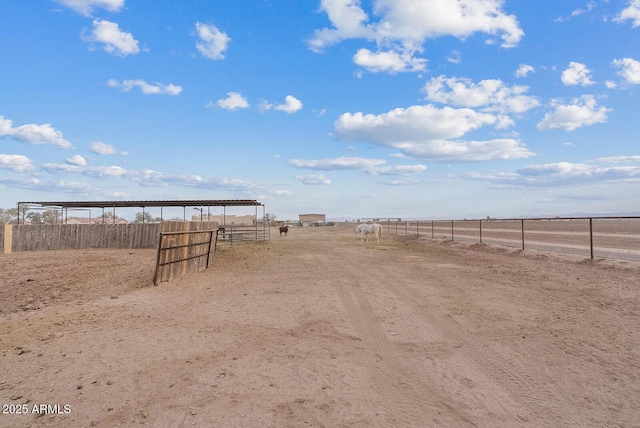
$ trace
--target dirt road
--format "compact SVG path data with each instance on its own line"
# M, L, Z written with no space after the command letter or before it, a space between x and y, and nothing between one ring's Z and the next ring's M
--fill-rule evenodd
M360 243L349 228L292 228L286 238L272 234L270 242L219 247L214 266L206 271L152 287L154 250L0 254L0 403L5 414L0 414L0 427L102 427L147 425L157 427L585 427L640 427L640 264L594 261L485 246L386 236L379 245ZM33 413L44 404L45 414Z

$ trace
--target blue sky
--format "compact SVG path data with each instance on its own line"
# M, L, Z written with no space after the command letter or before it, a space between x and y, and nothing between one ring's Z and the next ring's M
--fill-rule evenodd
M257 199L280 219L291 219L302 213L325 213L328 218L392 217L469 218L586 214L640 213L640 0L562 0L519 1L501 0L167 0L159 2L123 0L6 0L0 14L0 207L11 208L19 201L191 199Z

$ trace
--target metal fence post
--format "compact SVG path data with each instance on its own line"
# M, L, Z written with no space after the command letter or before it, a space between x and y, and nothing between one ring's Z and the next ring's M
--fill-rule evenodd
M590 239L590 256L592 260L594 258L593 245L593 234L592 219L590 216L589 221Z
M213 240L213 236L214 232L213 230L210 232L208 246L207 251L206 268L210 267L209 266L209 261L211 252L211 248Z
M480 218L479 223L479 242L482 243L482 221Z
M450 240L454 241L454 220L452 220L451 223L451 231L452 239Z
M522 244L522 248L523 250L525 249L525 245L524 228L524 219L521 219L521 226Z
M158 248L157 255L155 273L154 272L153 282L154 286L157 286L157 282L160 265L160 261L162 248L163 238L163 234L161 231L159 238Z

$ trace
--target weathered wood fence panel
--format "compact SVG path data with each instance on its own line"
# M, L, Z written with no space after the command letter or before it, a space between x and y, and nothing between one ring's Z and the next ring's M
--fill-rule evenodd
M156 223L149 224L67 224L45 225L11 225L12 244L10 250L3 247L3 252L35 251L97 248L106 249L156 248L161 225Z
M169 221L161 223L111 224L64 224L14 225L7 225L0 228L0 250L4 253L27 251L36 251L98 248L103 249L148 249L157 248L160 231L175 231L213 229L217 229L217 222L186 222Z
M216 228L203 229L207 223L199 222L188 223L176 222L166 225L162 229L183 229L181 230L162 231L159 238L156 268L154 276L154 285L182 276L205 269L212 263L217 243L218 231L216 222L208 223Z

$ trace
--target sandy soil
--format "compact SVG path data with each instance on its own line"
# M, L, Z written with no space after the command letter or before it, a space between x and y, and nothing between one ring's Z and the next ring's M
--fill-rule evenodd
M271 242L219 246L213 268L153 287L154 250L73 251L0 254L0 427L103 427L147 425L161 427L640 427L640 264L593 261L552 254L385 235L379 245L359 242L349 228L292 228L286 238L272 234Z

